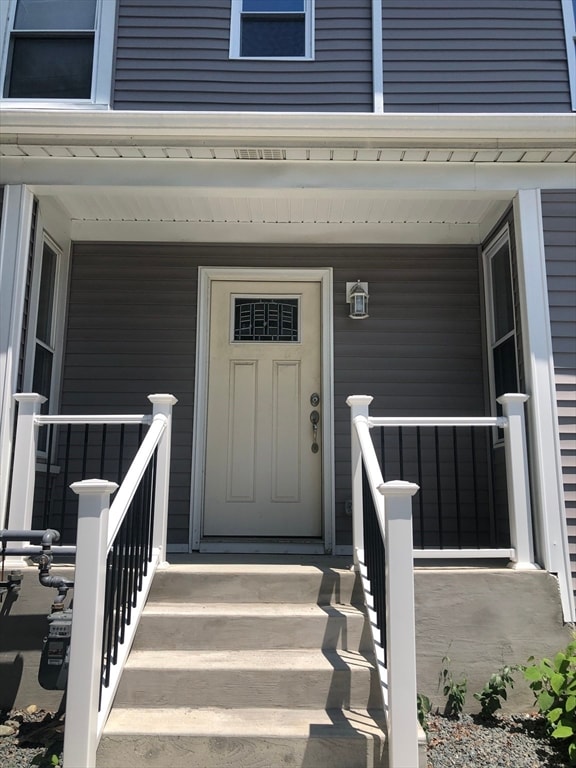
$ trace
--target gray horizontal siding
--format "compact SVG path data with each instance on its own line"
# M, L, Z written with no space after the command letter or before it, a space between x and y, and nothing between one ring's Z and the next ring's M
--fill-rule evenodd
M384 99L385 111L492 112L551 112L570 111L571 107L561 0L387 0L383 0L383 45Z
M334 356L337 543L349 542L351 521L344 513L344 504L350 497L349 410L344 401L349 394L372 394L374 415L475 415L484 413L481 319L477 249L468 247L438 248L318 248L78 244L73 253L62 399L62 412L140 412L147 407L146 394L157 391L174 393L179 401L174 412L174 435L170 511L170 542L183 544L188 540L198 266L281 266L299 267L332 266L334 270ZM344 284L359 277L370 282L370 318L360 323L348 319Z
M563 478L564 496L567 519L569 543L575 586L576 582L576 191L572 190L542 191L542 211L552 339Z
M298 62L231 60L229 56L230 0L139 0L120 0L119 7L113 102L115 109L314 111L368 111L372 110L371 19L370 0L355 0L352 5L346 0L316 0L315 41L315 60Z

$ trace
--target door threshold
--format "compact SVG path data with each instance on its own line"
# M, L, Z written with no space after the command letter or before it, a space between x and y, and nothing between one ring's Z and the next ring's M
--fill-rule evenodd
M229 539L224 538L220 539L207 539L201 540L199 548L200 553L261 554L303 554L322 555L327 554L323 541L318 539L288 539L248 538L244 539L238 538Z

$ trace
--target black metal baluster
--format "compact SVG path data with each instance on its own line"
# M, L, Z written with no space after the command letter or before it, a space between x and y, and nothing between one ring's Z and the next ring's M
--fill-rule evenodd
M63 534L65 527L65 521L68 492L69 494L68 482L70 459L71 436L72 428L72 424L67 425L65 450L63 483L62 492L62 501L60 513L60 527L61 539L63 539Z
M442 488L440 462L439 437L439 432L438 427L434 427L435 463L436 461L436 481L437 485L436 489L437 509L438 530L439 542L439 548L442 549L444 545L443 526L442 513L443 515L442 502Z
M423 550L425 547L425 532L424 509L423 496L424 498L424 484L422 478L422 461L421 438L421 429L418 425L416 429L417 455L418 483L420 490L418 496L420 527L420 538L421 536L420 546Z
M475 542L475 547L480 547L481 543L480 538L480 530L479 507L478 498L477 475L478 468L477 465L476 437L476 431L474 427L470 427L471 444L472 464L473 495L474 503Z
M458 448L457 427L452 426L453 458L454 473L455 489L456 513L457 539L457 544L458 548L462 549L462 530L461 509L459 472L459 455Z

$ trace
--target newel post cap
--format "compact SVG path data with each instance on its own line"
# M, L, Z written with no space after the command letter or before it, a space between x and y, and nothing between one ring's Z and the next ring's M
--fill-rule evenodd
M76 482L70 485L71 490L78 495L85 495L112 494L119 487L117 483L100 479L88 479Z
M520 393L506 393L497 398L497 402L503 405L509 403L516 403L521 404L526 402L530 399L528 395Z
M421 487L417 484L406 481L399 480L395 480L380 484L377 489L383 496L392 497L413 496Z
M178 401L178 400L174 395L166 393L156 393L148 395L148 398L151 403L154 404L175 405Z
M35 393L15 393L13 396L15 400L19 403L37 403L42 404L46 402L47 398L41 394Z
M368 405L372 402L374 398L368 395L350 395L346 400L347 405L350 407Z

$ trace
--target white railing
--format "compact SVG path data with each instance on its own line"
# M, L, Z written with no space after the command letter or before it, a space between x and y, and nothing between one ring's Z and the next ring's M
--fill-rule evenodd
M150 424L149 428L111 506L109 497L119 488L116 483L100 479L86 479L71 485L72 489L79 497L73 617L67 690L64 768L95 768L97 748L156 568L165 561L171 436L171 412L177 398L166 394L149 395L149 399L153 405L152 415L55 416L38 414L45 399L36 394L15 395L19 403L10 512L10 528L22 530L31 528L38 428L47 424ZM150 530L150 552L138 590L134 591L130 620L113 664L107 659L110 668L108 686L102 687L102 674L104 611L109 553L142 480L155 455L155 469L153 506L153 524Z
M388 728L390 768L419 765L418 744L423 735L417 724L417 708L413 557L426 555L424 550L414 550L412 524L412 497L419 489L418 485L400 480L384 483L380 466L369 429L402 426L497 427L503 430L505 443L511 548L503 551L510 556L516 568L535 569L534 563L523 405L528 397L518 394L507 394L499 398L505 416L493 418L473 417L395 418L377 418L369 416L369 407L373 397L360 395L348 397L347 403L351 409L352 435L352 501L354 560L363 584L376 653ZM364 536L363 467L366 474L385 554L384 584L371 583L368 577ZM452 558L465 552L467 557L486 557L488 550L444 550L432 551L432 557ZM385 650L381 638L377 606L379 590L384 590L385 618Z

